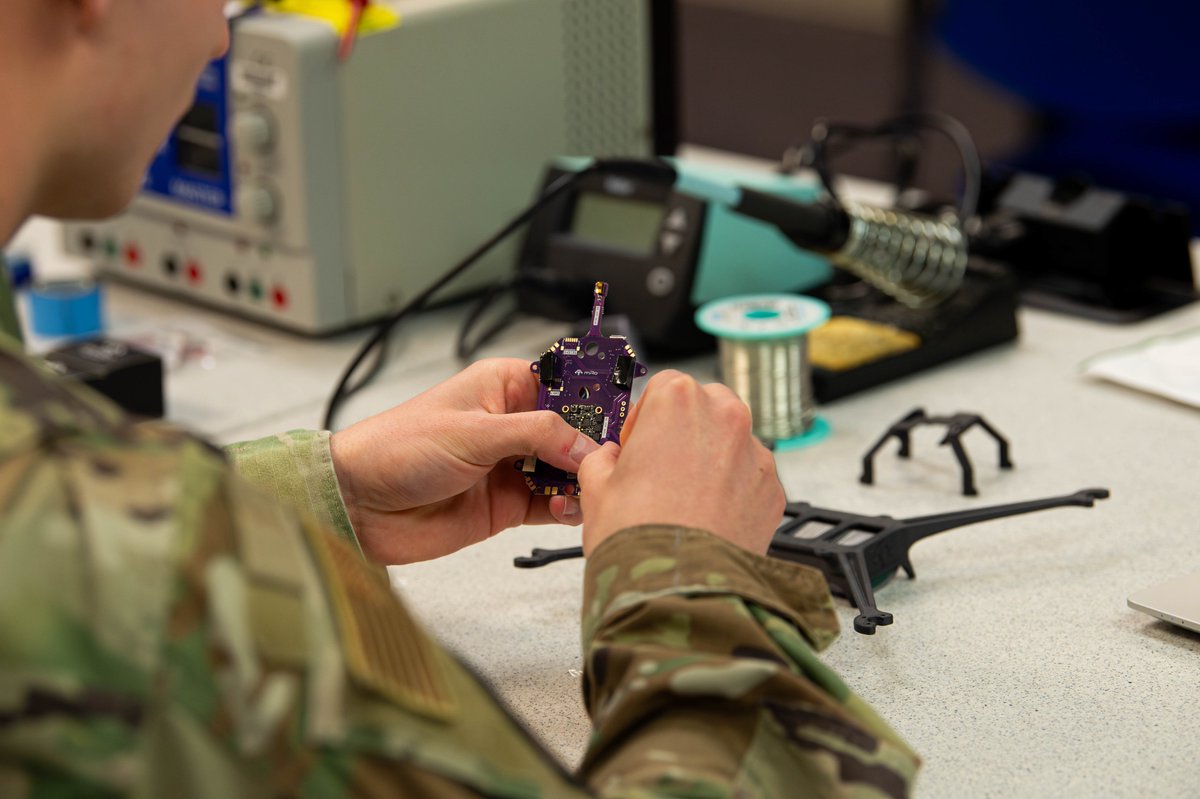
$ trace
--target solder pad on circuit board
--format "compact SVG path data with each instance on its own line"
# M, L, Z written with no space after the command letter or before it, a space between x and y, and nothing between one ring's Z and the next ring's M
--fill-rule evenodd
M634 350L623 336L604 336L600 328L608 285L598 282L595 287L590 330L583 336L562 338L553 344L530 368L539 378L538 409L555 411L570 424L599 443L617 441L631 405L631 395L634 379L647 373L646 367L638 362ZM533 493L549 495L561 494L578 495L579 487L575 474L562 471L529 455L517 465Z

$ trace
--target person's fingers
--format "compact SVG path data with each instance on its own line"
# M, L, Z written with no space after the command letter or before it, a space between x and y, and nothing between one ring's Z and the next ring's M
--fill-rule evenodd
M583 504L588 506L589 520L594 520L593 514L611 505L606 494L607 487L615 472L621 447L613 442L607 442L601 449L589 456L584 462L578 475ZM613 523L610 528L597 531L590 526L584 525L582 540L585 556L589 555L603 538L625 525Z
M581 493L585 496L595 492L603 490L616 466L618 456L620 452L620 446L613 442L607 442L586 458L578 471L578 478Z
M547 505L550 516L555 520L563 524L576 526L582 523L583 519L579 498L571 496L557 495L549 498Z
M501 462L494 467L487 479L487 498L489 516L487 522L489 530L488 535L494 535L508 529L523 525L536 525L570 523L562 521L551 511L550 503L555 497L531 493L522 475L507 462Z
M537 375L531 371L531 362L517 359L494 359L488 363L496 370L503 387L504 408L501 412L508 413L530 411L537 408L537 402L539 382Z
M667 369L653 375L646 383L641 399L633 406L623 426L620 438L622 446L626 443L636 425L636 421L648 397L654 397L667 385L684 377L683 373L676 370Z
M485 410L491 413L500 414L533 410L537 406L538 382L537 375L532 372L529 361L512 358L490 358L473 363L443 383L423 394L420 398L436 404L440 408L454 408L460 410Z
M573 427L552 411L530 411L522 413L504 414L481 414L466 428L461 442L464 457L480 466L489 466L512 456L533 455L551 465L570 473L576 473L584 458L599 448L599 444Z
M634 428L639 414L642 404L640 401L634 404L626 418L625 422L622 428L619 438L622 445L626 443Z

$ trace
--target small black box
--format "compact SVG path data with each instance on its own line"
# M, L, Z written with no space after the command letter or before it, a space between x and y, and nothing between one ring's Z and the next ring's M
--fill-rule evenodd
M44 358L48 365L63 377L80 381L113 401L132 414L145 417L162 418L164 410L163 365L158 356L121 341L99 338L74 343L46 354Z

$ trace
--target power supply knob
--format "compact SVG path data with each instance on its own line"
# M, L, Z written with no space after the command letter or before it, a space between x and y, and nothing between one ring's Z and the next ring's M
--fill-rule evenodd
M267 112L256 110L249 110L236 113L234 121L234 135L238 146L248 153L265 153L270 151L274 144L274 126L271 118Z
M275 192L267 186L260 183L250 183L242 186L237 190L236 197L238 215L260 224L271 224L276 218L279 211L278 203Z

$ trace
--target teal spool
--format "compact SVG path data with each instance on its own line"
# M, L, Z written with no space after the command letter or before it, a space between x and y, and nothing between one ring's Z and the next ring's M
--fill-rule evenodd
M813 399L807 334L829 319L830 310L827 304L809 297L783 294L738 295L708 303L698 309L695 319L701 329L717 338L720 378L750 407L755 436L781 450L816 442L828 435L829 426L817 416Z

